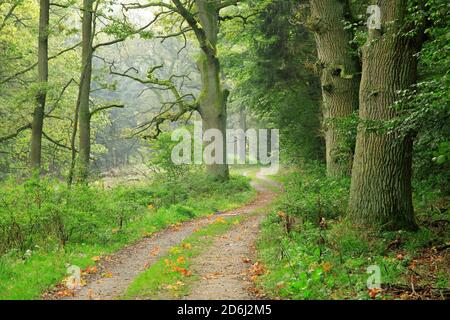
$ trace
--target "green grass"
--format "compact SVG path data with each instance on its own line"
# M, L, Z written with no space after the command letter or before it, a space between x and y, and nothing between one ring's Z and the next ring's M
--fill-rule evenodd
M220 218L213 223L195 232L179 244L171 249L169 254L161 259L140 275L131 283L123 297L125 299L153 299L173 297L177 298L187 294L189 291L189 284L198 279L198 275L192 275L189 270L193 258L206 250L213 243L214 238L225 233L237 224L241 223L245 219L242 217L236 217L234 218Z
M250 201L255 195L255 191L250 188L246 179L234 178L225 185L211 183L198 176L185 182L173 191L160 186L160 191L154 187L146 187L106 191L96 190L89 190L87 194L69 194L69 197L79 197L66 203L67 215L62 215L65 228L75 224L75 231L63 246L57 236L46 232L30 234L28 239L22 243L28 246L24 248L10 248L0 256L0 299L36 299L47 289L55 285L66 276L67 265L76 265L83 269L94 264L93 257L111 254L123 247L173 224L208 215L218 210L229 210L240 206ZM47 214L52 217L52 209L53 193L39 209L44 210L47 206L51 210L41 212L34 207L29 208L27 204L22 204L18 201L27 201L23 193L17 191L18 187L6 187L0 195L7 200L12 198L20 210L15 211L12 205L5 209L5 213L12 212L25 231L33 220L38 222L38 218L28 219L34 214L41 216ZM122 227L119 227L116 217L123 211L127 211L127 215L123 217ZM0 215L0 222L6 226L7 220ZM126 210L125 206L133 206ZM156 197L159 192L163 195ZM84 202L79 205L77 201Z

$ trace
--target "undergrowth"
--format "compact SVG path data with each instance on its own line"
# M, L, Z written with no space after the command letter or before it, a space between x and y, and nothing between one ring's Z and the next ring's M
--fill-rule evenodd
M213 213L217 211L235 208L250 200L254 195L247 178L233 177L226 184L211 180L203 174L198 172L184 175L178 179L157 179L153 184L130 187L120 187L109 189L76 185L69 188L65 184L47 179L31 180L18 184L13 181L8 181L0 186L0 299L30 299L39 297L43 291L55 284L63 278L69 265L76 265L83 268L94 264L93 257L114 252L124 246L173 224Z
M359 229L345 219L349 188L348 178L332 179L325 176L324 169L317 165L305 165L302 170L295 170L282 178L287 190L277 204L276 208L264 222L258 245L259 258L269 271L258 279L258 286L270 296L291 299L397 299L448 298L449 284L448 227L448 212L439 194L432 194L425 189L416 190L415 202L420 229L416 232L384 232L377 230ZM382 290L368 289L368 285L374 284L373 267L380 271L380 282Z

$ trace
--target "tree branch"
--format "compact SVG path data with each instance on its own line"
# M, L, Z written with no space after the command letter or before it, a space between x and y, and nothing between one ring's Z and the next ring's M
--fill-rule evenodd
M11 139L16 137L22 132L26 130L31 129L31 123L29 123L17 129L16 132L13 133L6 136L0 137L0 142L4 142Z
M108 105L100 107L90 112L90 115L91 117L97 113L101 112L101 111L113 108L122 108L126 107L124 105L112 104L113 105Z
M37 66L39 64L36 62L30 66L18 72L13 75L1 80L0 79L0 84L3 84L31 70ZM79 46L81 45L81 41L73 46L65 49L54 55L49 57L48 60L49 61L54 59L69 51L73 50Z

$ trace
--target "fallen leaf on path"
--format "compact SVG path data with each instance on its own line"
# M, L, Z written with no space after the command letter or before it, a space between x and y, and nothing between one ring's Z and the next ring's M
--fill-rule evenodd
M97 262L101 259L100 256L95 256L91 258L92 261Z
M155 247L151 250L150 255L153 256L153 257L158 255L160 251L160 247L158 246Z
M188 270L183 268L181 271L181 273L184 275L182 276L189 277L193 274Z
M87 295L89 299L93 299L94 298L94 294L92 289L88 289L88 291Z
M98 272L98 268L95 266L88 266L86 269L82 270L82 273L87 274L93 274Z
M74 291L72 290L63 290L58 292L57 291L56 296L61 298L64 297L73 297L74 295Z
M247 258L244 258L242 261L245 263L251 263L251 259Z
M222 217L218 217L215 219L215 223L218 223L227 224L227 221Z

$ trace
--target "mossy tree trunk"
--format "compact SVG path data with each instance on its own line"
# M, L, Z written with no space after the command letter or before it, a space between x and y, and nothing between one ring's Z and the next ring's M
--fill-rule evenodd
M196 0L195 2L197 7L200 24L204 33L207 48L203 48L197 63L201 75L202 83L202 87L199 99L199 111L202 117L203 129L205 131L209 129L217 129L222 133L223 141L223 159L222 163L207 165L208 173L214 178L218 180L229 180L229 169L226 163L226 133L227 119L226 106L228 95L228 91L223 89L220 77L220 63L217 54L217 40L219 29L219 13L218 6L221 1L215 0Z
M396 112L392 107L395 101L399 99L398 91L407 89L416 82L417 62L415 55L420 48L420 40L405 36L405 20L407 13L407 0L391 0L389 1L377 1L381 9L382 21L382 30L370 30L366 44L363 48L363 67L360 92L360 117L361 121L359 125L353 170L349 206L349 217L356 224L375 226L381 225L384 229L416 229L416 224L413 210L411 181L412 153L412 137L385 133L369 128L368 123L390 120L396 116Z
M348 2L340 0L310 0L310 6L311 14L308 20L308 26L314 32L318 55L318 61L317 66L320 73L323 99L323 114L326 148L326 154L327 172L329 176L344 176L350 174L352 164L353 150L346 142L343 134L339 132L336 122L352 114L358 107L358 95L360 78L359 73L360 69L358 57L352 53L350 42L353 37L352 32L344 28L344 19L350 15Z
M91 78L92 74L92 63L93 49L92 45L93 37L93 4L95 0L83 0L83 7L82 30L82 68L80 80L80 84L78 97L79 123L79 180L82 182L86 182L89 175L90 163L91 136L90 123L91 118L89 97L90 97Z
M32 124L31 148L30 155L30 164L32 169L40 171L41 166L42 141L44 118L47 93L48 77L48 43L49 21L49 9L50 5L49 0L40 0L39 38L38 45L38 72L39 90L36 99L37 104L34 110Z

